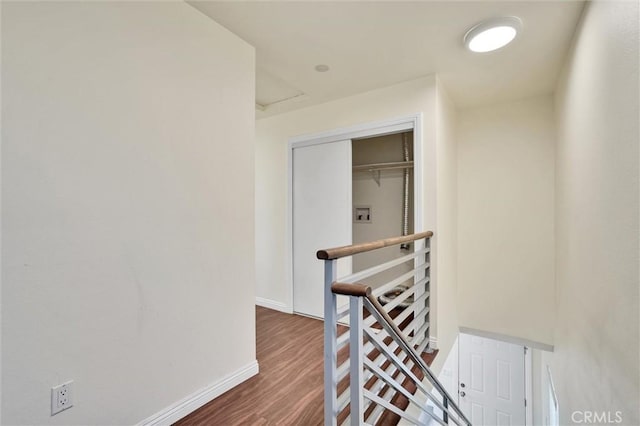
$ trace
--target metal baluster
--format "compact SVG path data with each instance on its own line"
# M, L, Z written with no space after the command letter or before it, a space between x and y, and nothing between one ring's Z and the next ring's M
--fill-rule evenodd
M364 393L363 361L364 357L363 348L363 297L350 296L350 380L350 407L351 425L359 425L364 424Z
M443 421L447 424L449 424L449 420L448 407L449 403L448 399L444 394L443 396L443 404L447 411L443 411Z
M337 343L337 299L335 294L331 290L331 285L337 280L337 260L325 260L324 263L324 364L324 382L325 386L324 395L324 424L327 426L337 426L337 421Z
M424 258L424 265L430 265L431 253L431 238L425 238L425 247L430 249L425 255ZM424 292L430 292L431 284L430 275L431 268L430 266L427 268L425 268L425 275L428 279L425 284ZM425 332L424 338L428 340L430 339L431 331L431 326ZM430 314L431 310L429 309L426 314L424 318L425 322L430 322ZM428 299L425 300L425 305L430 307L431 303L431 295L429 295ZM430 342L425 346L431 349Z

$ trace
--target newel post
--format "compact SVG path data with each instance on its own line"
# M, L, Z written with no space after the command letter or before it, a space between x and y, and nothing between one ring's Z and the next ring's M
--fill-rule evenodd
M337 280L337 260L334 259L324 260L324 366L324 424L327 426L337 426L337 420L337 346L337 307L336 296L331 290L331 285Z
M350 387L350 407L351 425L360 425L364 424L364 389L363 362L364 358L363 349L363 298L358 296L349 296L350 302Z

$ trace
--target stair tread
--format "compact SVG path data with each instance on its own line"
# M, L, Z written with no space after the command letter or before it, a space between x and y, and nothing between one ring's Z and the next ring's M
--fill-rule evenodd
M376 423L376 426L394 426L398 424L402 417L391 411L385 409ZM403 395L396 391L394 396L391 400L391 403L403 411L409 406L409 400ZM413 395L416 393L417 389L416 383L407 378L403 381L402 386ZM435 350L430 353L422 353L421 357L430 367L439 350ZM424 375L420 369L416 366L412 367L412 373L420 380L424 379Z

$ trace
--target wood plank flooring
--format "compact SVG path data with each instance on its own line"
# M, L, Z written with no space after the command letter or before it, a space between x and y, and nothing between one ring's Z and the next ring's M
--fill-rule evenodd
M239 425L298 425L311 426L323 424L323 321L296 315L292 315L256 306L256 350L260 369L260 373L212 401L176 423L177 426L214 425L234 426ZM428 364L432 362L434 354L429 354Z
M323 321L296 315L291 315L256 306L256 347L260 373L212 401L175 424L180 426L193 425L322 425L323 419Z

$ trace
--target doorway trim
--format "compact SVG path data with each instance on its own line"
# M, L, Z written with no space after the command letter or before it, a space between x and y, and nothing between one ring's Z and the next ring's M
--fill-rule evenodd
M525 347L525 397L526 401L525 412L525 426L533 425L533 366L532 353L533 349L527 346L523 346Z
M285 260L287 287L287 301L286 312L294 313L293 296L294 289L293 276L293 149L298 148L334 142L349 139L354 139L383 136L413 130L414 171L414 232L421 232L424 226L423 159L423 121L422 112L387 120L371 122L345 127L317 133L305 134L290 138L288 142L287 165L287 178L286 253Z

